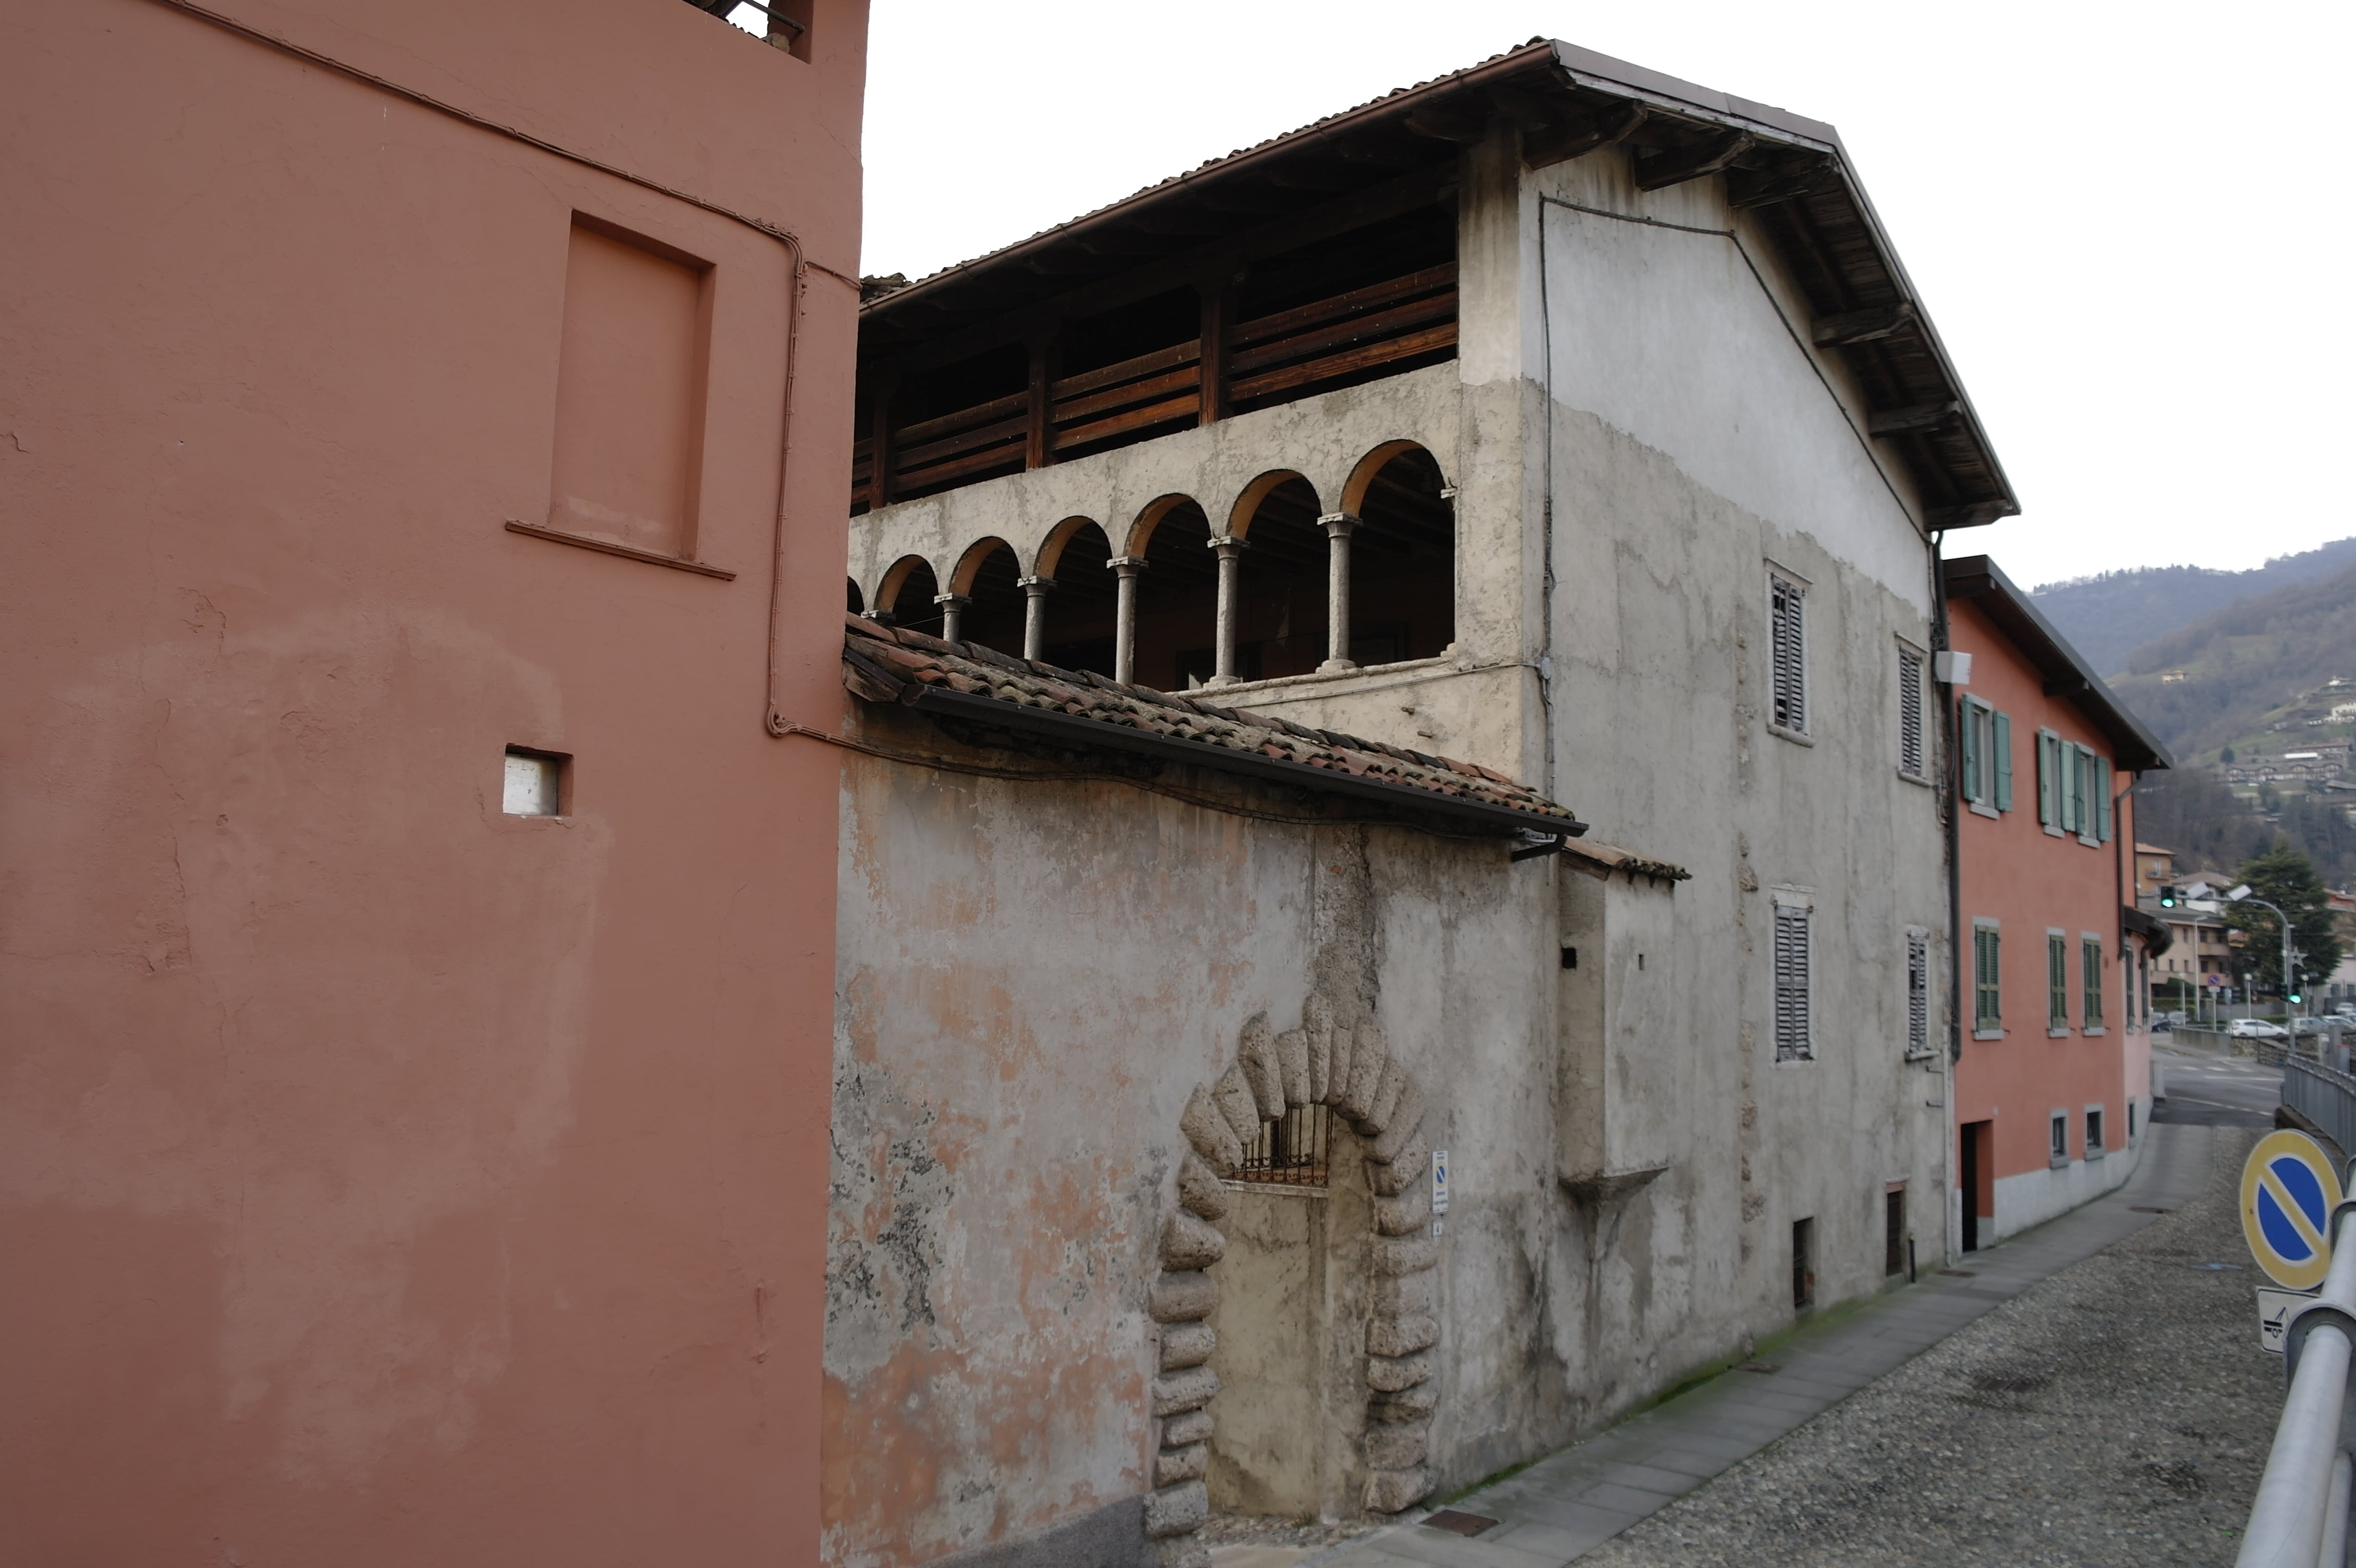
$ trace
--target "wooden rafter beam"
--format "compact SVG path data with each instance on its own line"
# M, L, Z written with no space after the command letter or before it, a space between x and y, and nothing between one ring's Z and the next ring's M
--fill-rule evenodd
M1814 343L1820 347L1853 345L1889 338L1915 322L1916 309L1911 301L1901 301L1896 304L1821 317L1815 322L1812 334Z
M1486 135L1486 123L1479 117L1435 108L1413 111L1405 117L1406 127L1414 134L1431 140L1461 145L1476 145Z
M1872 413L1869 426L1871 435L1880 436L1935 427L1961 412L1962 404L1958 399L1944 399L1893 408Z
M1935 530L1987 525L2017 513L2017 509L2009 500L1995 499L1927 509L1926 519L1927 525Z
M1836 189L1839 182L1839 171L1831 158L1815 160L1795 170L1762 171L1730 169L1727 174L1729 205L1738 209L1757 208Z
M1644 124L1649 113L1644 104L1631 102L1615 111L1607 111L1595 118L1563 126L1525 138L1524 163L1533 169L1575 158L1625 139Z
M1728 131L1681 149L1640 156L1634 161L1633 180L1640 190L1656 190L1720 172L1756 144L1756 138L1746 131Z

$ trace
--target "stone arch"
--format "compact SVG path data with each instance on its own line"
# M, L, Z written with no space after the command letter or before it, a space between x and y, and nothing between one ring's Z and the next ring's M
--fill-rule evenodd
M912 619L931 620L938 615L931 601L937 591L937 576L928 560L920 555L911 554L901 557L887 569L871 603L875 614L896 618L903 595L914 585L917 589L922 607Z
M1166 1217L1160 1235L1159 1271L1149 1292L1148 1312L1160 1326L1159 1362L1151 1399L1159 1424L1153 1490L1145 1502L1145 1532L1159 1542L1159 1568L1205 1568L1208 1550L1192 1536L1208 1516L1206 1476L1213 1421L1205 1407L1220 1388L1210 1362L1217 1339L1206 1320L1218 1303L1218 1286L1209 1271L1226 1251L1218 1222L1228 1210L1224 1174L1236 1168L1264 1125L1296 1107L1323 1103L1346 1117L1364 1140L1373 1202L1372 1271L1376 1283L1365 1337L1366 1424L1360 1450L1370 1473L1363 1502L1371 1512L1398 1513L1429 1495L1434 1482L1427 1461L1430 1419L1437 1403L1430 1350L1438 1342L1437 1250L1430 1230L1430 1149L1422 1133L1426 1097L1371 1020L1342 1024L1325 996L1313 993L1303 1003L1301 1027L1274 1034L1264 1013L1244 1025L1237 1058L1214 1083L1196 1087L1179 1122L1187 1144L1177 1172L1178 1206Z
M1314 499L1314 486L1299 471L1281 468L1263 474L1253 479L1238 496L1229 513L1227 532L1233 537L1248 537L1251 526L1262 504L1274 490L1295 480L1308 488Z
M1003 550L1013 555L1013 547L1001 538L993 535L981 538L966 549L950 575L945 592L969 596L973 590L976 579L989 557L997 551Z
M1084 529L1096 528L1100 534L1107 532L1094 519L1076 514L1062 520L1051 530L1039 548L1031 571L1037 576L1054 578L1065 550Z
M1378 445L1359 460L1344 486L1340 510L1355 515L1362 515L1367 494L1379 472L1394 459L1409 452L1422 452L1430 456L1429 449L1420 442L1410 439L1397 439Z
M1172 493L1157 497L1141 510L1128 532L1122 552L1124 556L1141 558L1146 555L1152 534L1163 520L1181 508L1195 505L1193 498L1182 493Z

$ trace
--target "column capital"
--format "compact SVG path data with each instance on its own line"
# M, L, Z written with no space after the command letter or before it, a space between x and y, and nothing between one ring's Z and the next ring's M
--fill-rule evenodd
M969 606L972 601L970 596L957 594L941 594L935 596L933 602L947 608L955 608L961 609Z
M1228 557L1249 547L1249 541L1242 536L1232 534L1219 534L1206 541L1207 546L1224 557Z
M1056 585L1055 577L1043 575L1018 576L1017 585L1028 594L1037 595L1053 589Z
M1122 556L1110 559L1107 564L1118 574L1130 575L1146 568L1150 563L1144 556Z
M1337 511L1322 515L1316 521L1326 532L1329 537L1345 537L1360 524L1361 520L1357 514L1345 511Z

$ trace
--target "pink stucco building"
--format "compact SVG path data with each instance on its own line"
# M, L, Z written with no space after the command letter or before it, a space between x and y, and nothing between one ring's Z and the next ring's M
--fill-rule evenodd
M0 72L12 132L0 177L0 515L6 518L0 995L0 1513L11 1563L402 1564L815 1562L838 752L790 730L836 718L865 38L862 0L779 5L774 43L679 0L85 0L16 10Z

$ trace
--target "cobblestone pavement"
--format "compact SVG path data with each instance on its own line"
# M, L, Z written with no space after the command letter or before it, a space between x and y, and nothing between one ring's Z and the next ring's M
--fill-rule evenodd
M2213 1143L2206 1188L2195 1202L2027 1291L1743 1464L1580 1558L1583 1568L1684 1568L1707 1564L2201 1564L2231 1563L2282 1404L2281 1360L2257 1348L2251 1267L2236 1212L2238 1169L2256 1133L2220 1128Z

